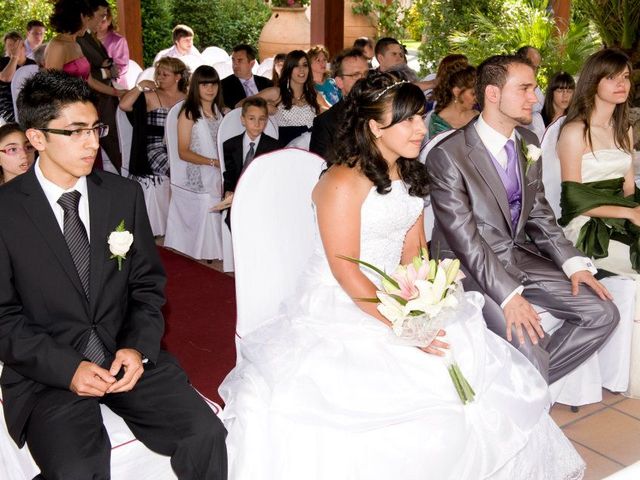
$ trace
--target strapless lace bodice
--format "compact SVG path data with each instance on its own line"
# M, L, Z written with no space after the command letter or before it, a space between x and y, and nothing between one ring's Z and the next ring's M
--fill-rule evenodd
M389 272L393 271L400 262L404 240L407 232L414 224L423 210L423 199L409 195L407 187L402 180L392 181L392 189L389 193L382 195L377 193L375 186L371 189L361 207L360 252L360 259L372 264ZM309 281L320 281L324 283L336 283L328 265L319 232L316 230L314 255L311 262L312 268L307 270ZM379 279L366 268L362 271L378 284Z
M630 168L632 160L631 155L621 150L615 149L604 149L582 155L582 183L605 180L622 177L624 177Z

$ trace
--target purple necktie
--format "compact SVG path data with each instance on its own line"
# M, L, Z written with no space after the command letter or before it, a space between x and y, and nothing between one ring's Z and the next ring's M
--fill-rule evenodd
M507 154L506 177L505 187L506 187L508 197L513 228L515 230L520 215L521 201L521 191L518 172L518 157L515 146L514 140L510 139L505 143L504 148Z

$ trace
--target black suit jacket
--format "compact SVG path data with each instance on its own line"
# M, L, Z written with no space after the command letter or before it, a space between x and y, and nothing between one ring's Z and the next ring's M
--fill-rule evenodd
M310 151L319 155L329 163L330 159L332 143L335 141L338 128L342 125L344 118L345 103L342 99L326 111L314 118L309 148Z
M242 84L239 78L232 74L228 76L221 81L222 91L224 103L228 108L232 109L236 108L236 104L243 99L247 97ZM273 82L265 77L254 75L253 77L259 92L260 91L273 86Z
M47 386L68 390L93 327L108 351L108 361L120 348L135 348L153 363L157 361L164 324L161 308L164 303L165 276L149 225L142 190L137 183L108 173L96 171L87 177L88 196L90 215L90 301L85 295L62 232L32 167L30 171L0 187L0 335L0 359L4 364L1 380L5 416L9 433L20 446L24 443L22 432L40 391ZM119 272L117 259L111 259L107 237L123 219L126 229L133 234L134 240Z
M230 191L231 192L235 191L237 183L242 172L244 160L243 155L243 141L244 133L237 136L230 138L223 143L223 150L225 169L223 174L224 180L224 192ZM280 148L278 141L271 137L263 133L257 146L255 152L255 157L276 150Z

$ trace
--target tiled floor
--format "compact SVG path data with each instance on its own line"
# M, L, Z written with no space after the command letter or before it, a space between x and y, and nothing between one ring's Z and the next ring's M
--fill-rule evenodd
M640 400L628 398L620 394L615 394L603 389L603 399L600 403L583 406L575 413L566 405L556 404L552 407L551 416L571 441L587 464L587 469L584 480L600 480L640 460ZM222 272L222 262L216 260L211 263L203 261L200 263Z
M560 404L554 405L551 411L551 416L561 428L574 445L587 464L587 471L584 480L599 480L623 468L640 460L640 400L627 398L619 394L612 394L603 388L603 400L599 403L581 407L578 413L571 412L570 407Z

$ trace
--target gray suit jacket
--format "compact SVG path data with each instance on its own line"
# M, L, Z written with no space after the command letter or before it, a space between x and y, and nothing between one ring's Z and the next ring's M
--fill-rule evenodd
M474 120L462 129L452 134L432 149L427 158L426 165L429 174L431 198L435 217L435 225L431 244L432 252L441 256L459 258L466 272L477 285L472 285L485 293L500 305L511 292L526 281L526 273L518 266L525 257L529 266L533 259L537 268L558 270L566 260L574 256L584 256L565 238L545 197L541 176L541 161L534 162L526 172L526 160L521 150L522 139L528 144L539 145L536 135L523 128L517 128L517 150L519 155L522 192L522 207L518 226L513 230L506 192L488 151L477 133Z

